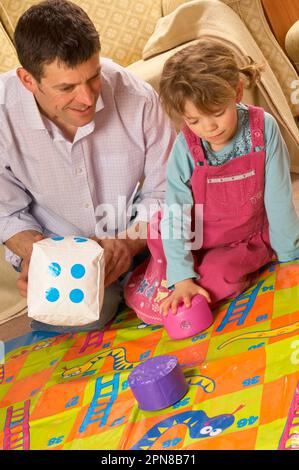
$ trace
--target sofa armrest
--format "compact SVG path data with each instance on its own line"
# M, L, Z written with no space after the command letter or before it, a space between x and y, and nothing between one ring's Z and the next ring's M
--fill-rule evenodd
M288 55L295 65L297 69L298 73L299 71L299 20L292 25L292 26L289 30L286 35L285 42L285 48L288 54Z
M289 147L293 171L299 171L298 163L299 131L281 86L265 57L243 22L235 12L223 3L212 0L199 1L195 0L181 5L173 12L158 21L155 31L148 41L143 51L143 59L129 66L130 71L151 84L157 91L163 66L166 60L179 49L191 44L202 37L214 39L230 46L242 64L246 60L246 56L251 57L255 62L266 64L260 80L255 88L246 91L243 101L264 107L269 112L274 115L278 122L283 135Z
M6 72L10 70L18 65L18 61L16 53L14 47L5 30L1 21L0 22L0 73Z
M299 103L292 103L291 96L292 84L294 80L298 80L298 72L280 46L271 30L270 26L264 12L261 0L221 0L237 13L250 32L266 58L280 84L294 117L299 116Z

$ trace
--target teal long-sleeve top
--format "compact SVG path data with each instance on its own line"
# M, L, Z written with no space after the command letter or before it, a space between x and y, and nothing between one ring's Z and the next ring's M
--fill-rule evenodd
M265 162L265 181L264 202L269 223L270 243L277 256L279 261L289 261L299 257L299 220L294 207L289 165L289 154L276 121L269 113L265 112L264 116L265 144L266 157ZM165 210L161 223L161 229L164 252L167 260L167 283L170 288L176 283L189 278L198 278L198 274L194 270L192 252L185 247L187 239L188 229L179 237L173 235L175 226L180 227L181 217L173 211ZM194 168L194 162L182 132L180 132L177 137L168 161L166 178L167 182L165 204L169 208L175 205L189 207L193 205L193 198L190 181ZM207 141L202 141L206 158L209 165L220 165L229 160L248 153L251 147L251 143L248 108L242 104L237 104L238 123L237 130L233 139L221 151L213 152ZM191 218L190 213L184 216L184 227L191 227Z

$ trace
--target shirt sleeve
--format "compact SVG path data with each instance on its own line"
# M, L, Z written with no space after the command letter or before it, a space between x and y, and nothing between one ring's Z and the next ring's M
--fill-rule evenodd
M17 233L27 230L34 230L42 233L42 228L34 218L29 214L29 207L32 199L21 182L14 176L10 168L4 162L0 155L0 241L2 244ZM14 265L18 264L18 258L10 250L6 249L6 259Z
M197 278L198 276L194 269L194 263L191 249L187 245L191 238L191 210L193 206L193 197L190 182L194 167L194 164L183 135L179 134L172 150L167 166L166 185L166 199L161 222L161 230L163 246L167 262L167 282L169 289L176 283L188 278Z
M294 206L289 164L289 154L285 143L282 137L276 120L269 114L265 112L265 135L266 155L265 178L265 206L269 223L270 238L271 246L276 253L279 261L289 261L299 257L299 220Z
M149 98L146 103L144 110L143 123L143 133L145 141L145 154L144 177L141 189L134 204L134 210L138 212L134 222L138 221L149 221L155 212L159 209L165 198L165 181L166 165L168 157L176 137L176 132L173 125L162 109L157 93L151 87L149 90Z

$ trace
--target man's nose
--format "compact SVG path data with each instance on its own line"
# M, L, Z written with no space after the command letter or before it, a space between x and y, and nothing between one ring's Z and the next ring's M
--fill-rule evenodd
M76 97L76 101L87 106L92 106L94 103L94 94L91 88L87 85L82 85L79 89Z

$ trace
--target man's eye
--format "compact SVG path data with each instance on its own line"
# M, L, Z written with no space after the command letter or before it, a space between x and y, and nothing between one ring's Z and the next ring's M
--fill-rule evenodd
M91 81L92 80L96 80L100 78L100 74L99 72L96 76L92 77Z
M74 87L70 86L72 87L65 87L60 90L64 92L69 92L73 91Z
M194 122L190 122L190 125L195 125L199 122L197 121L192 121Z

